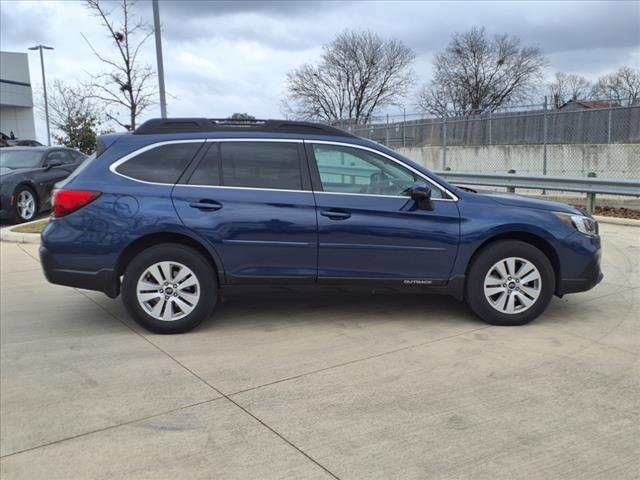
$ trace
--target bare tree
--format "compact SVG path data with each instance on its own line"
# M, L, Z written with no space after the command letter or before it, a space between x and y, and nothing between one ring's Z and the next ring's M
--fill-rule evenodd
M256 120L256 117L253 116L247 113L234 113L228 118L231 120Z
M60 80L54 80L48 93L48 103L50 122L54 128L59 128L71 118L78 115L83 115L101 117L102 113L96 102L90 89L85 85L80 84L72 85Z
M95 0L87 0L86 5L101 22L108 32L108 36L114 43L116 50L114 56L101 53L94 47L84 35L85 40L97 58L106 65L108 71L93 76L92 89L96 98L117 109L127 109L129 118L125 121L121 121L117 115L108 114L109 118L127 129L135 129L137 119L148 107L154 103L155 89L150 82L156 74L148 64L139 64L138 55L142 46L153 33L147 24L140 19L134 19L133 7L135 3L129 0L119 0L120 14L118 20L114 19L113 10L107 10L105 6L114 4Z
M455 34L444 52L437 54L434 59L434 78L430 83L424 86L418 96L418 104L424 110L441 116L454 115L467 115L493 111L501 106L527 100L541 79L546 62L538 47L522 47L518 38L506 35L497 35L489 39L484 28L475 27L466 32Z
M78 149L87 154L91 153L95 150L97 133L99 128L103 134L104 130L99 127L105 122L106 116L93 97L91 90L83 85L71 85L56 79L51 86L48 96L49 120L55 132L54 137L57 142L66 146ZM44 114L44 105L38 105L39 110Z
M640 102L640 69L627 66L622 66L614 73L600 77L595 84L592 91L592 96L595 98L614 100L621 105L634 105Z
M576 100L589 98L591 94L591 85L586 78L579 75L569 74L562 72L556 72L554 81L548 84L548 88L550 96L553 100L555 107L560 108L566 102L570 100L576 101Z
M414 52L398 40L384 39L371 31L345 31L324 47L320 62L316 65L306 64L287 74L288 97L284 109L294 117L325 120L348 119L356 123L367 122L378 109L395 104L408 90L414 84L414 76L411 67L415 57Z

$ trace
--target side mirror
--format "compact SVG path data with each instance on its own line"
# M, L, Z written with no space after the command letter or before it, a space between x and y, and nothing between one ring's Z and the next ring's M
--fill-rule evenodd
M45 169L48 170L54 167L57 167L63 165L62 161L59 159L52 159L46 162Z
M418 181L413 184L410 188L410 195L411 199L415 201L419 209L424 210L433 210L433 205L431 199L431 190L426 183Z

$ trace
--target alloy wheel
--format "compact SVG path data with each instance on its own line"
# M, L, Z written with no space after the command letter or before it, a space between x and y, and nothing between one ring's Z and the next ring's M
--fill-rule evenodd
M153 264L144 271L137 282L136 294L139 303L146 313L156 319L169 322L179 320L190 314L197 305L201 294L200 283L193 271L181 263L170 261L164 261Z
M509 257L496 262L489 270L484 281L484 290L485 298L492 307L501 313L511 315L522 313L532 307L536 302L541 294L542 278L538 268L531 262L525 259L517 257Z
M23 220L31 220L35 216L36 204L35 199L32 193L27 190L22 190L18 195L16 204L19 216Z

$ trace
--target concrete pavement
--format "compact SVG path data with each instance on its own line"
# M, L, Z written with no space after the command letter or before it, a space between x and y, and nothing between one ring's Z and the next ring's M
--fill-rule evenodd
M605 282L590 292L554 299L547 313L529 326L508 328L490 327L478 321L459 302L441 297L377 295L276 295L227 299L209 321L186 335L160 336L143 331L129 320L121 304L100 294L50 285L44 280L37 258L37 245L1 244L0 364L0 472L3 479L72 478L277 478L406 479L417 478L637 478L640 470L639 382L640 326L640 230L634 228L603 224Z

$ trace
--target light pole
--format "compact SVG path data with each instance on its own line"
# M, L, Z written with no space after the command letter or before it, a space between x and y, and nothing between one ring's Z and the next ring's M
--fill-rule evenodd
M162 48L158 0L152 0L154 23L154 29L156 49L157 64L159 84L160 108L162 118L166 118L167 114L166 109L166 102L165 91L164 74Z
M40 52L41 69L42 73L42 79L44 94L44 102L46 122L47 136L47 143L50 147L51 144L49 120L47 95L46 84L44 63L43 56L43 50L53 50L53 47L46 46L42 45L37 45L28 49L31 50L39 50Z

